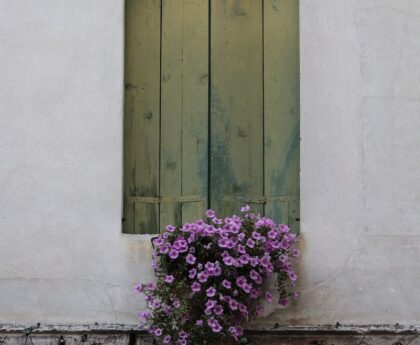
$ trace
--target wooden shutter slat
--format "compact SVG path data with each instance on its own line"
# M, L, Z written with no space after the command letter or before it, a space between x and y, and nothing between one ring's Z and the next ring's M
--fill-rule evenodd
M183 53L182 46L183 22L184 18L183 7L180 1L162 0L162 60L161 83L161 173L160 177L161 191L161 196L172 196L179 197L182 193L182 140L183 106L182 102L183 98ZM182 209L179 203L161 204L160 221L162 227L168 224L180 225L182 218Z
M253 0L228 0L224 1L213 1L211 11L211 155L211 194L211 206L223 215L238 213L241 202L234 196L251 195L263 195L263 77L262 44L262 2ZM260 213L263 209L261 205L255 205L254 210Z
M162 47L161 107L162 111L161 118L161 198L170 197L179 198L184 195L207 195L208 176L207 172L208 108L208 4L200 0L183 0L179 1L163 0ZM207 199L199 203L195 202L169 203L161 204L160 222L162 226L169 224L179 225L184 222L194 220L203 215L207 205Z
M202 217L208 206L208 102L208 80L209 68L208 64L209 28L209 10L208 1L196 0L183 0L184 13L183 32L183 61L184 65L183 74L183 129L182 152L182 195L203 195L207 197L199 203L182 203L182 222L190 222Z
M126 0L125 70L125 109L124 126L125 130L124 195L129 196L159 196L159 142L160 118L160 2L153 0ZM157 233L159 226L158 219L159 205L137 203L124 198L124 231L128 233Z
M289 223L294 230L298 230L299 206L299 40L298 25L299 27L298 0L273 0L264 4L264 83L265 145L264 150L265 172L265 194L267 198L265 209L265 214L281 222ZM270 196L286 196L282 201Z

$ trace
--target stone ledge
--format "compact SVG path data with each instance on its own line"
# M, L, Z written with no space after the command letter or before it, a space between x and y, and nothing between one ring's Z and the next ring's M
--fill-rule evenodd
M298 326L276 325L269 327L255 327L247 330L247 337L256 345L409 345L420 345L420 327L412 325L318 325ZM0 345L20 345L24 344L31 345L113 345L142 345L153 344L152 340L148 337L146 331L135 325L112 324L72 325L29 325L0 324Z
M291 334L313 333L344 334L413 334L420 333L420 325L402 325L398 324L390 325L342 325L338 323L334 325L279 325L279 324L264 326L252 326L248 328L248 333L257 334L261 333L268 334L280 334L284 333ZM30 331L33 333L108 333L146 333L145 329L137 325L117 324L56 324L52 325L39 323L30 325L14 324L0 324L0 333L24 333Z

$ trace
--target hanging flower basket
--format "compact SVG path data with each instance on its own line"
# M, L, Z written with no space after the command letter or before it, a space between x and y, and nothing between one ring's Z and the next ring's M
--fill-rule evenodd
M212 210L207 210L205 219L200 219L193 223L187 223L180 227L168 225L164 233L152 239L153 249L153 265L158 281L137 285L136 290L145 295L147 309L139 313L141 320L158 344L196 345L221 343L222 344L248 343L244 336L244 326L247 321L263 312L263 301L271 303L274 297L273 292L268 289L271 278L275 278L278 303L286 306L291 296L296 298L297 294L293 291L297 277L292 267L291 259L299 257L299 252L295 247L296 237L285 224L277 224L271 219L258 216L250 212L249 206L241 207L241 216L234 215L220 220Z

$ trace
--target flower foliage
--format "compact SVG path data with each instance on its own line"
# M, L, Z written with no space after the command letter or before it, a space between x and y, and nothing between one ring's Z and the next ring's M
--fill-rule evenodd
M211 343L230 335L236 342L242 337L244 323L254 316L263 313L263 301L272 302L273 294L267 287L270 278L275 274L278 300L281 305L286 305L290 296L296 297L296 293L289 292L295 285L297 277L291 266L290 258L299 256L299 251L295 247L296 235L291 233L287 225L283 224L278 225L271 219L258 216L250 212L249 205L241 208L241 216L235 216L219 219L213 210L206 211L206 219L185 224L181 227L167 226L166 231L154 239L153 266L165 272L164 276L158 278L156 283L140 284L136 287L137 291L144 294L147 304L147 310L142 311L139 315L151 335L159 338L161 343L182 345Z

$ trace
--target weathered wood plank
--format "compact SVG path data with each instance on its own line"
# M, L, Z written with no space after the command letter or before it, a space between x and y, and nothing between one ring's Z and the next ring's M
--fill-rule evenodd
M203 216L207 206L208 172L208 98L209 80L208 75L209 11L208 1L196 0L183 0L184 11L183 28L183 118L182 153L182 195L199 195L204 196L203 202L182 203L182 222L189 222Z
M162 43L161 119L161 197L175 197L195 195L207 196L207 171L208 93L208 3L200 0L163 0ZM179 225L183 222L190 221L203 215L207 202L183 202L181 203L162 203L160 217L161 228L166 224L174 224Z
M298 230L299 206L299 31L299 16L298 12L299 2L295 0L273 0L264 2L264 107L265 146L264 150L265 172L265 191L268 201L265 207L265 214L279 221L289 223L293 230ZM289 196L287 208L283 202L269 199L278 196Z
M159 145L160 115L160 2L153 0L126 0L125 65L125 93L124 140L125 145L124 164L124 196L159 196ZM128 233L153 233L158 231L158 206L131 202L125 198L124 213L124 231Z
M240 196L254 196L259 199L263 194L263 102L262 1L256 0L228 0L224 1L213 1L211 11L211 150L211 206L223 214L238 213L241 203ZM262 211L262 206L258 203L253 207L257 212Z
M184 13L182 4L182 0L175 1L171 0L162 0L162 59L161 82L161 172L160 176L161 196L164 197L168 196L179 197L182 195L182 144L183 100L183 27ZM181 209L181 204L176 203L161 204L160 211L160 217L161 229L167 224L180 225L182 218Z

